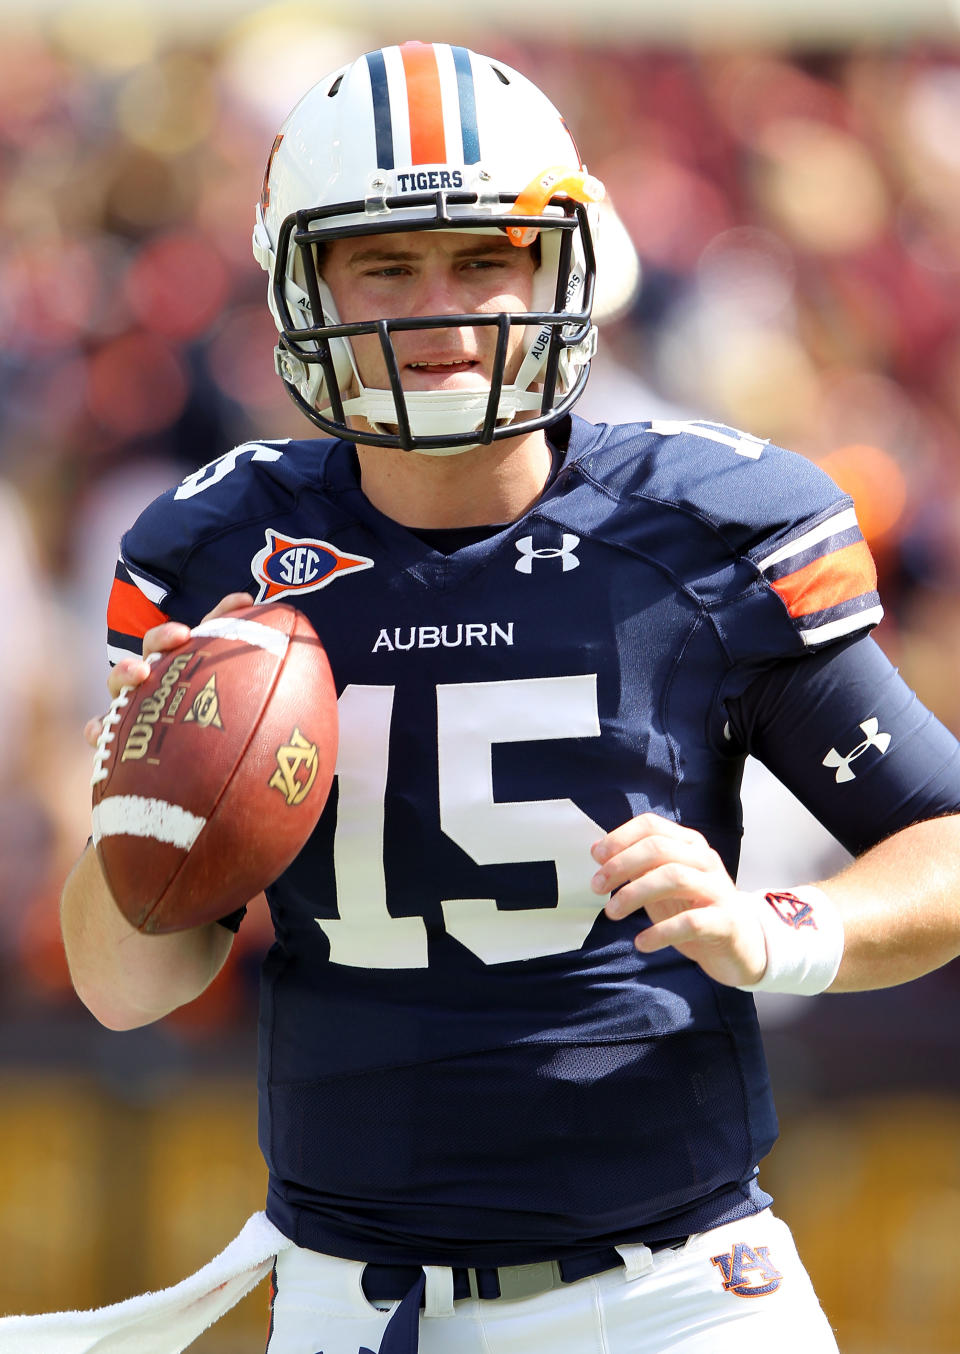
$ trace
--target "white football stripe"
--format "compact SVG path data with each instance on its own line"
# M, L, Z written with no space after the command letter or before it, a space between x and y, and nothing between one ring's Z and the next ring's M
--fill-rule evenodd
M108 836L125 835L152 839L173 845L185 851L190 850L208 820L167 801L135 795L119 795L105 798L93 808L93 838L95 843Z
M757 567L763 570L776 563L796 555L830 537L857 525L856 510L851 508L842 511L759 561Z
M191 636L218 638L234 640L269 651L278 657L283 657L288 647L289 639L287 635L266 625L246 619L226 616L221 618L203 622L191 630Z

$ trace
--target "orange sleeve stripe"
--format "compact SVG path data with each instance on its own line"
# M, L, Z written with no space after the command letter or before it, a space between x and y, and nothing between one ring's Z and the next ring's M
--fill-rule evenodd
M816 560L802 568L775 581L771 585L783 600L792 616L799 617L823 611L876 590L877 580L876 568L866 541L859 541Z
M166 621L168 617L134 585L115 578L107 606L107 623L109 629L126 635L141 636L149 629Z
M433 44L409 42L400 47L406 77L410 127L411 159L412 164L436 164L446 161L446 153L440 76Z

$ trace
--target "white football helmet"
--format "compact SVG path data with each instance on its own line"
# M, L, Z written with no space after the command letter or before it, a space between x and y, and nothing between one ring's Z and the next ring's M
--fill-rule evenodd
M534 84L504 64L456 46L413 42L374 51L319 81L291 112L275 141L266 170L253 239L254 256L269 275L268 302L281 336L276 352L276 368L299 408L326 433L358 442L447 455L518 433L514 420L521 416L523 431L544 427L571 408L584 387L597 336L590 318L595 279L595 204L603 198L603 186L586 173L572 138L558 111ZM453 230L505 234L520 248L540 242L532 311L504 314L378 317L367 323L342 325L323 277L323 244L339 238L415 230ZM403 391L391 335L401 329L459 328L479 324L498 327L497 362L489 390ZM389 390L363 387L349 338L360 333L378 334L389 375ZM503 378L512 327L522 326L524 357L512 383ZM350 416L360 416L371 428L351 429Z

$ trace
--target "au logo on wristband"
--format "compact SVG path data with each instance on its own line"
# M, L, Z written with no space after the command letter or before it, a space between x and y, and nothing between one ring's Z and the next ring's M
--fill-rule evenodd
M803 926L810 926L817 930L813 905L809 902L800 899L790 892L768 892L764 895L766 901L785 924L796 930Z

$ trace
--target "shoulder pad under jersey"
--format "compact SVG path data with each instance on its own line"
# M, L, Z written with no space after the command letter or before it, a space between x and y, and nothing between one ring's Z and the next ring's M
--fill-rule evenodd
M297 442L289 440L244 443L186 476L183 481L151 502L124 536L108 607L108 655L114 662L127 653L140 653L140 642L146 630L168 618L181 619L193 624L228 591L250 589L248 561L238 562L236 579L230 573L228 552L222 551L217 576L209 578L209 593L194 578L187 582L190 561L208 542L224 540L231 532L270 513L279 513L291 505L304 485L322 483L326 453L335 443L321 439Z
M721 542L731 558L745 562L781 613L785 611L800 646L807 650L871 629L882 617L874 562L858 523L852 499L807 458L725 425L711 422L655 420L649 423L614 427L583 458L584 470L601 478L605 488L625 498L643 498L677 514L677 533L689 524L690 550L713 553L713 559L703 558L703 574L722 563L705 541ZM690 559L690 569L695 573L699 561Z

